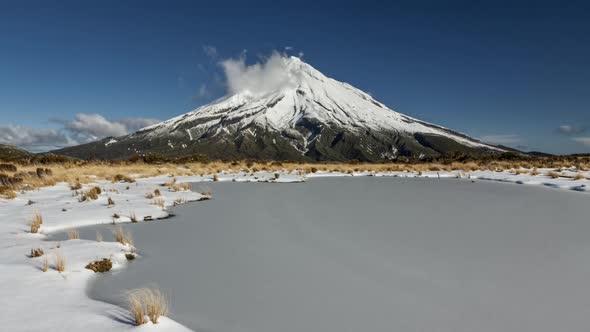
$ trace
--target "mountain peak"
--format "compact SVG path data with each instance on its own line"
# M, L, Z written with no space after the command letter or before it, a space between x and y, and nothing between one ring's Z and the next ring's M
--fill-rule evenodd
M500 148L484 144L463 134L409 117L390 109L364 92L346 83L331 79L297 57L274 54L263 63L247 66L243 60L229 60L222 63L227 77L229 95L190 112L124 137L104 143L99 152L109 156L136 153L157 152L166 155L180 155L204 153L214 158L238 158L340 160L354 159L372 161L395 159L400 156L420 157L445 155L451 153L485 154L503 152Z

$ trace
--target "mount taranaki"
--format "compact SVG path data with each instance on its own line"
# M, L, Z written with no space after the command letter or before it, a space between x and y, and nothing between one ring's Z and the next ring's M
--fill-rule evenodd
M255 93L245 90L218 100L185 114L122 137L110 137L94 142L53 151L55 153L79 158L122 159L135 154L157 153L169 157L204 154L213 159L233 159L244 158L286 160L342 161L355 159L361 161L378 161L395 159L399 156L418 157L430 157L460 153L481 155L485 154L502 153L504 149L486 144L457 132L412 118L394 111L353 86L327 77L297 57L281 57L283 74L289 79L270 91Z

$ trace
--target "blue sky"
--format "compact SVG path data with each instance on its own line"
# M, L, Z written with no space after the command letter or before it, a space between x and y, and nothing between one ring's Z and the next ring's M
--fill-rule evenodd
M341 2L270 1L203 4L198 1L108 1L92 2L2 1L0 7L0 141L35 150L77 143L107 135L127 132L159 119L163 120L184 113L225 94L224 77L218 61L245 53L251 63L275 50L302 53L304 60L327 75L358 87L399 112L461 131L475 137L527 150L540 150L553 153L590 152L590 6L583 2L447 1L408 1L386 4L368 1L352 3Z

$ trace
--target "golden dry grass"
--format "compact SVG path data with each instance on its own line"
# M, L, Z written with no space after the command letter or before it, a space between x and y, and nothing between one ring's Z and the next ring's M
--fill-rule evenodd
M62 252L60 250L56 250L54 254L54 267L56 271L60 272L60 273L65 271L66 267L66 259Z
M162 198L159 197L154 199L153 204L158 206L163 209L165 208L165 200Z
M71 240L79 239L80 238L80 234L79 234L78 230L74 229L71 229L67 231L68 239Z
M205 196L211 197L212 195L212 191L210 187L208 186L199 186L196 191Z
M161 193L159 189L155 189L154 192L154 196L157 197L161 196Z
M113 235L116 241L124 245L128 245L132 247L134 246L132 234L129 232L125 232L121 226L116 226L113 231Z
M3 197L7 199L13 199L17 197L17 193L14 190L10 189L2 189L4 190L0 190L0 197Z
M587 178L582 174L582 173L578 173L574 176L574 180L582 180Z
M135 212L131 211L129 217L131 222L134 223L138 221Z
M139 326L148 322L145 316L146 316L142 300L141 293L131 291L126 294L126 300L128 309L136 326Z
M31 220L30 225L30 232L33 233L37 233L43 223L43 218L41 214L37 211L36 211Z
M117 175L113 176L112 180L113 184L115 182L123 182L132 183L136 181L128 176L121 174L115 174Z
M19 165L18 172L12 173L6 172L10 182L8 186L0 186L0 196L7 197L14 197L20 190L30 190L62 182L70 183L73 189L98 180L109 180L115 182L134 182L136 178L141 178L173 174L177 176L191 175L212 176L214 181L218 180L218 173L236 173L243 169L271 172L286 172L299 171L303 173L328 172L338 171L343 173L360 172L382 172L405 171L415 172L438 171L460 171L489 170L500 171L507 170L544 168L559 169L565 167L575 167L580 170L590 169L590 157L568 157L538 158L529 158L525 160L496 160L491 158L473 161L461 162L456 161L422 162L360 163L356 162L344 163L329 162L307 163L291 162L245 161L230 161L192 162L181 164L168 163L154 164L149 164L141 162L118 162L96 161L89 162L71 161L42 165L51 169L40 169L38 165L32 164ZM175 183L174 178L168 183L168 187L172 187Z
M553 171L551 171L547 173L547 176L551 177L553 179L559 178L560 176L559 174Z
M47 272L49 267L49 261L47 255L44 255L42 259L42 263L41 268L42 272Z
M168 307L169 307L167 298L158 289L142 288L134 289L126 292L126 296L128 307L134 322L138 326L147 323L146 315L152 323L157 324L160 317L168 315Z
M32 249L31 250L30 257L39 257L44 255L44 252L42 248L34 248Z

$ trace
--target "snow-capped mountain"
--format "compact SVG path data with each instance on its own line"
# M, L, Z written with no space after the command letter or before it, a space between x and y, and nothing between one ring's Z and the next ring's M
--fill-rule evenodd
M484 154L502 152L502 149L482 143L465 135L403 115L390 109L367 94L346 83L331 79L296 57L279 57L279 80L272 86L261 89L257 86L252 89L244 89L193 111L122 137L104 139L100 141L55 151L59 153L77 157L124 158L134 154L157 153L167 156L178 156L196 154L205 154L212 158L232 159L241 158L304 160L347 160L376 161L394 159L400 156L437 156L455 153Z

